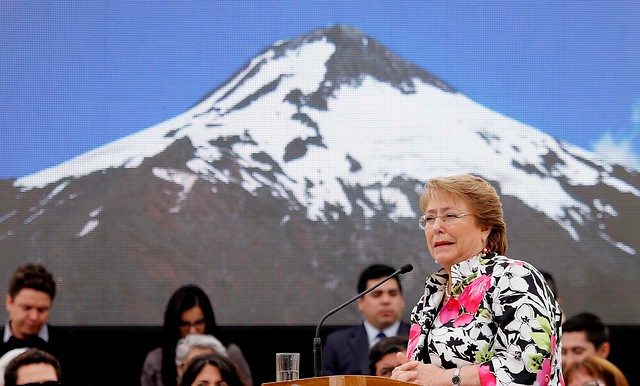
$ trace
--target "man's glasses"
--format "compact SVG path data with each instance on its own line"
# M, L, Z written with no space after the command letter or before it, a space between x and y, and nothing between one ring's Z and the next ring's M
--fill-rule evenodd
M444 225L454 225L460 223L461 219L472 214L468 213L458 214L450 213L438 216L430 215L423 215L420 217L418 222L421 229L429 229L433 227L439 217Z
M179 328L184 331L189 331L192 327L197 328L201 328L205 326L205 319L201 319L192 323L187 321L183 321L181 320L178 324Z
M46 382L39 383L35 383L21 384L15 386L57 386L62 385L62 382L56 381L44 381Z

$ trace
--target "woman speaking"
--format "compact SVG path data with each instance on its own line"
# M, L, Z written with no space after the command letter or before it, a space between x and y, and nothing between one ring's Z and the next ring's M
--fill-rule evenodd
M560 352L561 312L541 273L528 263L504 257L507 247L506 230L500 200L494 188L483 179L468 174L429 180L419 201L422 214L418 224L424 230L430 254L443 268L426 279L425 292L411 313L412 324L407 356L399 355L401 365L395 369L391 378L427 386L436 385L563 385Z

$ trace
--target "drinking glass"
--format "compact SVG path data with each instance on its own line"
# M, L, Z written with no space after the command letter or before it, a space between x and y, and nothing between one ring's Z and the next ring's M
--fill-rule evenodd
M299 369L300 353L276 353L276 382L295 380L299 379Z

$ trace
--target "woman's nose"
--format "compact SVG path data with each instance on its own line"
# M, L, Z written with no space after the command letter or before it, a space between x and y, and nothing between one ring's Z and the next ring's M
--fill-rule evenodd
M431 229L435 232L437 232L442 229L442 225L444 225L443 219L440 217L435 217L433 225Z

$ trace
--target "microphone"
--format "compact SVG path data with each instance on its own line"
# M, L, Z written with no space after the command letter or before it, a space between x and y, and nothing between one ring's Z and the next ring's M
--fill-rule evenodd
M395 272L378 283L352 298L335 308L331 310L322 317L317 326L313 343L314 367L314 377L322 376L322 342L320 336L320 330L321 326L326 319L355 301L359 298L369 293L389 280L398 276L409 272L413 270L413 266L410 264L406 264L401 267Z

